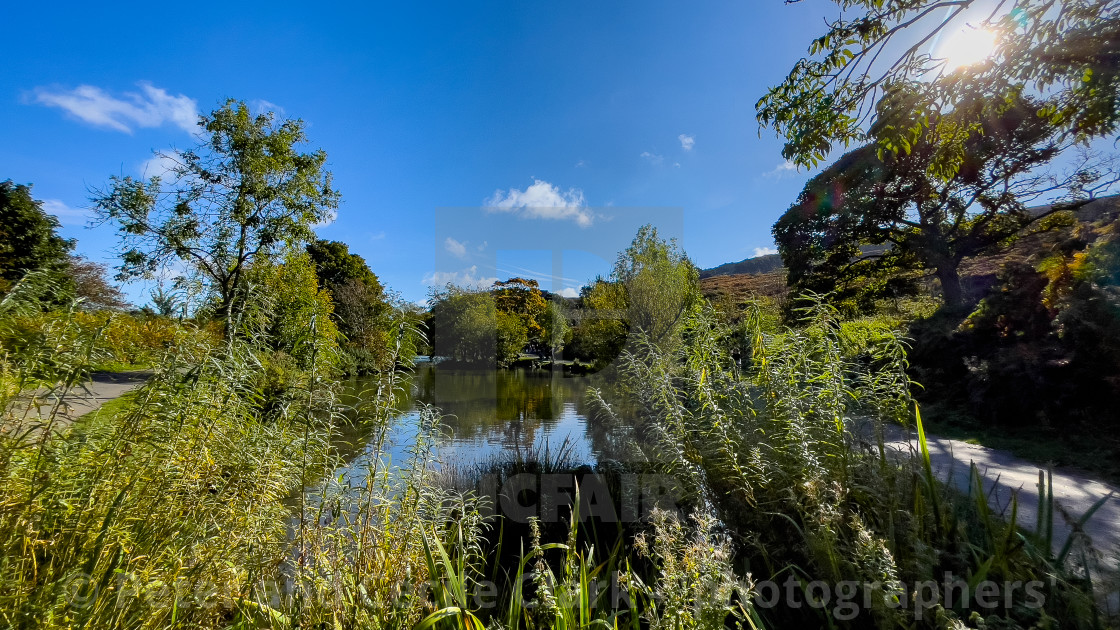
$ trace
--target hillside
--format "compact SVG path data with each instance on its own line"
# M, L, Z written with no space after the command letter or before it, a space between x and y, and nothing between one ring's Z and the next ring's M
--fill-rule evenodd
M701 278L700 284L702 293L707 299L715 301L722 296L727 296L735 300L750 298L768 298L778 301L784 299L788 290L786 284L786 270L781 268L763 273L749 273L729 275L718 275Z
M995 284L997 272L1007 263L1016 262L1035 264L1061 247L1071 245L1071 239L1095 240L1097 232L1120 218L1120 194L1097 200L1075 211L1076 225L1041 233L1028 235L1016 241L1012 246L988 255L964 260L960 266L966 292L976 300ZM786 296L786 271L778 254L772 254L717 266L700 272L702 293L711 300L722 294L738 299L753 297L764 297L780 300ZM927 282L930 292L938 291L932 276ZM862 249L866 253L880 250L881 246L867 246ZM1039 206L1028 211L1037 212L1048 210L1050 206Z
M761 274L775 271L782 268L783 264L780 255L776 254L767 255L750 258L737 262L723 264L713 268L701 270L700 275L701 279L719 276L728 276L742 274Z

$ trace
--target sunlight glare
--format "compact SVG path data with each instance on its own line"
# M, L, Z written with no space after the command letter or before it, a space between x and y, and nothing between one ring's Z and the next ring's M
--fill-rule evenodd
M949 38L941 48L940 56L944 57L949 67L955 69L973 65L987 59L995 52L997 43L997 34L988 29L966 26Z

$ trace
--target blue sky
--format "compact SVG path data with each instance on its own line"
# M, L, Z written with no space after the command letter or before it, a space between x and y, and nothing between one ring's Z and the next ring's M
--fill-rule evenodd
M306 120L311 146L324 148L343 202L335 222L318 230L322 238L346 241L386 283L410 300L423 300L429 284L449 279L483 281L519 268L559 279L551 288L569 292L598 273L607 274L613 253L625 247L645 218L677 237L700 268L740 260L772 245L769 227L794 198L808 175L783 167L779 141L769 132L758 133L753 104L769 86L782 79L836 6L822 0L786 5L780 0L712 0L704 2L392 3L323 11L304 3L271 3L254 7L152 3L122 6L17 3L4 10L9 28L0 44L6 69L0 83L0 178L34 184L34 195L59 215L79 252L97 260L112 261L113 229L84 227L89 188L103 186L112 174L139 175L154 149L191 147L190 119L232 97ZM551 212L533 211L543 201L555 205ZM142 287L129 290L138 302L145 301Z

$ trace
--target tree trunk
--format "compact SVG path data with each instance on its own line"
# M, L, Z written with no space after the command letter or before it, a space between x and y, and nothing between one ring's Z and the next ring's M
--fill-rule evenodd
M963 306L963 295L957 263L947 262L936 267L936 274L942 286L943 296L945 306L950 309L958 309Z

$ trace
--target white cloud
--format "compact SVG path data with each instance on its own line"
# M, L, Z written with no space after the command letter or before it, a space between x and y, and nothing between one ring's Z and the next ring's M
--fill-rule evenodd
M263 114L269 112L275 113L279 117L283 119L286 115L285 109L281 106L263 99L256 99L250 102L251 108L257 114Z
M156 176L163 178L173 178L175 169L180 165L173 156L159 153L142 162L138 168L138 172L142 178L147 179Z
M453 255L457 257L462 258L466 256L466 241L460 242L450 237L447 237L444 245L446 250Z
M480 287L485 288L490 286L497 281L497 277L478 277L478 269L477 265L472 265L471 267L457 271L438 271L424 276L423 282L431 286L437 286L441 287L450 284L462 287Z
M484 242L477 246L477 251L479 252L483 252L488 246L488 241L484 241Z
M72 208L62 201L57 199L44 199L41 203L42 210L48 214L55 216L63 226L71 227L84 225L93 216L88 209Z
M586 204L582 190L572 188L565 192L543 180L535 179L533 184L523 191L511 188L508 192L497 190L493 196L484 202L487 212L510 212L526 218L534 218L558 220L573 220L581 227L589 227L593 221L593 216Z
M692 151L695 144L695 140L694 136L686 134L680 134L678 138L681 144L682 149L687 152Z
M576 168L582 168L587 166L587 162L585 160L581 159L580 158L575 165Z
M370 235L370 241L376 241L385 239L387 235L385 231L381 231Z
M71 90L59 88L38 87L33 90L33 102L50 107L58 107L73 116L90 124L129 133L136 127L144 128L157 127L169 123L191 133L198 131L198 113L196 101L182 94L175 96L146 82L139 82L140 92L128 92L117 97L96 86L81 85Z
M646 151L640 154L640 157L645 159L654 164L661 164L664 160L664 156Z
M322 220L315 223L312 226L313 229L318 229L327 227L334 223L337 218L337 211L332 209L333 210L328 210L328 215L323 218Z
M763 174L764 178L780 179L786 175L797 171L797 165L791 161L787 160L770 171Z
M772 247L755 247L753 250L753 257L757 257L779 253L777 249Z
M574 298L579 297L579 292L577 289L570 287L566 287L557 292L558 296L559 295L566 298Z

